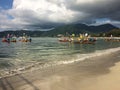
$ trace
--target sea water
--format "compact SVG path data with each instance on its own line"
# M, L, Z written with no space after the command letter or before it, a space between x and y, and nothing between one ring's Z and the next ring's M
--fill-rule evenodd
M0 42L0 77L2 77L8 75L12 75L18 73L20 73L31 70L33 71L34 70L40 69L51 66L65 64L73 63L77 61L82 61L88 58L98 56L105 54L111 53L120 50L120 42L107 42L103 40L99 39L101 40L98 39L95 44L79 44L67 43L59 42L57 38L32 38L32 42L22 42L10 43Z

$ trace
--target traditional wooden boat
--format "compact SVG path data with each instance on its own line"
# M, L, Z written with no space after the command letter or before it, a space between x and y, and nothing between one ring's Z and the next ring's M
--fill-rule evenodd
M105 41L114 42L120 42L120 37L105 37L104 39Z
M19 39L20 42L31 42L32 41L31 37L30 39L25 38L27 39Z
M83 40L73 40L72 43L77 44L95 44L96 40L96 39L91 38L93 39Z
M95 41L73 41L74 44L95 44Z
M2 42L10 42L10 39L8 38L9 39L5 38L2 38Z
M70 42L71 41L70 38L66 37L63 37L58 39L60 42Z
M61 42L71 42L68 40L58 40Z
M2 42L9 42L5 39L2 39Z
M116 42L120 42L120 39L105 39L105 41Z
M2 41L3 42L9 42L7 43L12 42L17 42L17 40L15 39L12 40L12 39L3 38Z
M17 40L12 40L9 42L17 42Z

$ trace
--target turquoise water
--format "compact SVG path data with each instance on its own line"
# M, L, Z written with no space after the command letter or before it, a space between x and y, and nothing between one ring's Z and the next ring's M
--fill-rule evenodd
M78 44L66 43L62 43L57 40L57 38L32 38L32 42L24 42L8 43L4 43L0 42L0 75L7 74L8 74L8 72L13 70L20 71L24 71L27 67L27 70L29 66L31 68L29 69L36 68L40 68L47 67L52 65L56 65L72 63L75 61L81 61L92 56L99 55L100 55L106 52L106 53L111 52L115 50L118 50L120 46L120 42L106 42L103 40L98 40L94 45L92 44Z

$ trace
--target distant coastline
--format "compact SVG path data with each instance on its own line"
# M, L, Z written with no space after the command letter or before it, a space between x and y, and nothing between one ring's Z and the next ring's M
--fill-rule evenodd
M116 36L119 37L120 35L120 30L119 28L114 26L110 24L105 24L97 26L88 26L84 24L69 24L71 25L66 25L60 26L48 31L41 31L31 30L33 31L27 30L19 30L11 31L13 30L5 31L1 31L0 33L0 37L3 37L7 35L8 34L13 34L17 36L20 36L24 34L22 33L24 33L29 36L34 37L57 37L57 35L61 34L67 36L74 33L76 35L80 34L81 33L86 33L86 32L90 34L92 35L90 36L94 36L99 37L106 36L108 37L112 34L115 38Z

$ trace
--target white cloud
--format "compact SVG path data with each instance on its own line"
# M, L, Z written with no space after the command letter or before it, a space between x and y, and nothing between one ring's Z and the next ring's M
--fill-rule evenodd
M57 2L57 0L33 0L35 1L31 0L14 0L13 7L14 8L10 11L11 13L15 18L16 19L23 21L21 22L32 23L38 23L39 21L39 24L41 20L43 22L41 23L48 22L54 22L61 23L66 22L64 23L72 22L70 21L74 18L74 14L76 14L75 12L71 10L66 8L65 4L61 2L63 0L60 0L60 5L56 4L57 3L55 2L59 3L59 1Z
M17 28L21 26L20 24L19 26L18 22L17 24L14 18L13 20L12 18L8 12L10 11L5 10L1 10L0 13L0 31L5 30L17 29Z
M120 1L118 0L14 0L12 9L0 12L0 23L2 28L24 28L27 24L27 26L32 25L44 25L50 23L54 24L57 23L62 24L66 23L81 22L90 22L90 23L94 20L102 18L107 18L111 20L110 23L113 21L119 22L120 18L119 13L120 15L119 7L120 9ZM14 18L9 18L9 16L10 15ZM105 23L103 22L98 22L101 23Z

